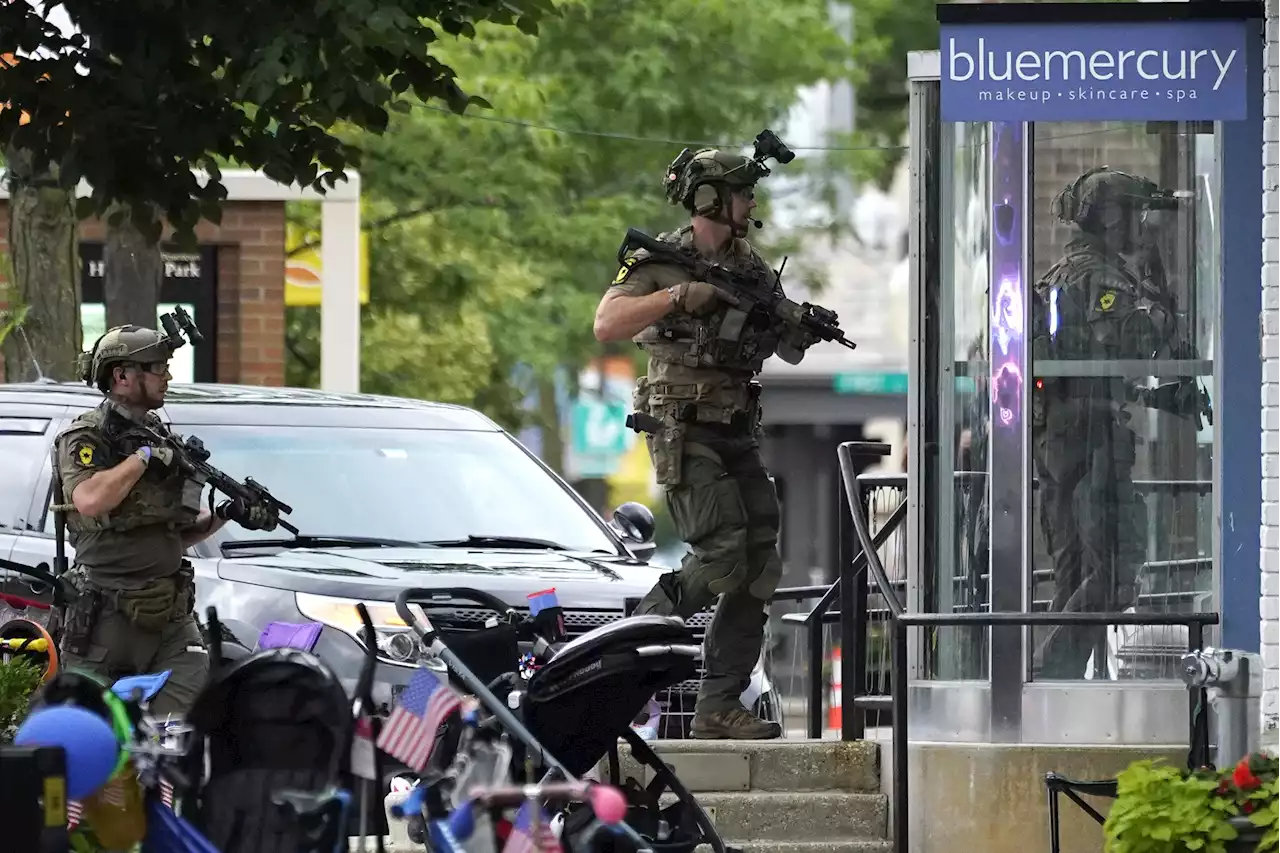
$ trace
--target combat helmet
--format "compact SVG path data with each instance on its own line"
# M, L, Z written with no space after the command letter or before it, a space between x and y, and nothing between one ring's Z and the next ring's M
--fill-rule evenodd
M105 394L110 386L108 379L112 367L125 364L143 364L166 361L170 359L175 348L170 337L156 330L134 325L125 325L112 328L99 337L90 352L80 354L79 365L81 378L90 387L96 387Z
M665 192L669 203L683 207L694 215L712 216L728 206L728 195L735 190L748 189L770 172L750 157L708 147L692 153L687 147L668 167L665 179Z
M1099 231L1125 216L1153 209L1176 209L1183 193L1162 189L1150 179L1102 166L1085 172L1057 194L1053 201L1053 212L1061 222L1078 225L1084 231Z

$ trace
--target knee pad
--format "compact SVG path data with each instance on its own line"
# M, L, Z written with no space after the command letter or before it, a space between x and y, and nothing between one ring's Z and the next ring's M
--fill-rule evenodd
M751 596L762 601L767 601L775 592L783 574L783 566L780 558L775 548L771 548L765 554L758 570L748 585L748 591Z

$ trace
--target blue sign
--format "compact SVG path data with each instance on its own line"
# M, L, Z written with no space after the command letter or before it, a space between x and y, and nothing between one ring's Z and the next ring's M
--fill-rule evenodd
M1201 20L1130 23L950 24L941 25L941 116L944 121L1230 121L1246 119L1248 99L1258 95L1248 90L1245 67L1247 28L1244 21Z

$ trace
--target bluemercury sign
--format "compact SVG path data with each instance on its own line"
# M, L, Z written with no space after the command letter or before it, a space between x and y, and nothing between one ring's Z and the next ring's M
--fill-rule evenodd
M970 23L941 25L941 112L943 121L962 121L1243 120L1246 116L1249 95L1245 69L1247 28L1243 21L1190 20L1180 21L1096 23Z

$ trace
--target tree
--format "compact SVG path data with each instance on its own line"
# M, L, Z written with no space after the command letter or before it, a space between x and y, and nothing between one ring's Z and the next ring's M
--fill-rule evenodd
M371 242L371 305L363 321L362 384L372 390L474 404L511 428L525 423L524 398L537 386L545 392L556 369L575 370L600 349L590 330L596 301L616 270L615 252L627 226L663 229L680 223L682 212L667 205L661 191L663 170L688 140L744 145L784 114L802 85L840 73L849 50L829 25L823 0L757 0L744 15L742 3L725 0L565 0L535 38L489 26L478 27L475 40L451 46L446 59L494 109L459 117L431 107L395 117L382 135L353 134L351 142L365 150L362 179L375 223L398 211L414 214L374 229ZM293 308L290 312L290 346L308 362L291 365L290 382L313 384L319 311Z
M347 0L341 3L285 1L268 4L100 2L69 0L61 5L72 27L66 31L47 16L50 7L15 1L0 6L0 28L23 61L6 65L0 84L0 137L31 163L30 174L54 175L64 190L85 178L94 192L75 206L78 217L103 216L114 231L107 251L121 285L141 281L154 286L164 217L181 244L194 242L194 226L202 217L217 222L226 191L220 180L219 161L233 161L287 184L295 182L322 191L335 185L347 167L359 167L360 153L335 131L346 126L382 133L393 111L408 109L406 95L421 103L440 101L456 112L484 102L467 96L457 84L453 70L434 55L456 38L469 38L480 21L536 33L538 18L553 9L549 0ZM139 322L154 322L154 299L145 293L130 300ZM209 176L203 184L192 171L199 168ZM128 257L132 276L116 261Z

